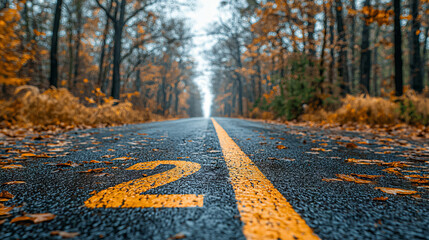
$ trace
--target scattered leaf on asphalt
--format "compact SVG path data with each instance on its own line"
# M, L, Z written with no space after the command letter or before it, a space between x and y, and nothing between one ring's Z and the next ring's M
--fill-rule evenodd
M283 145L279 145L275 148L280 149L286 149L289 148Z
M121 160L129 160L134 158L130 157L119 157L117 158L111 159L112 161Z
M375 175L359 174L355 174L353 173L350 175L363 178L374 179L376 179L381 177L385 177L382 175Z
M354 143L348 143L347 142L346 147L350 149L355 149L359 147Z
M69 161L65 163L60 163L56 164L56 166L61 167L76 167L80 165L71 161Z
M375 201L384 201L388 200L388 197L377 197L372 199Z
M340 174L336 174L337 177L345 181L358 183L359 184L368 184L373 183L371 182L373 181L365 180L351 176L352 175Z
M14 208L10 207L6 207L2 204L0 204L0 217L7 217L11 214L8 213Z
M335 178L323 178L322 181L329 182L338 182L343 181L343 180Z
M13 185L20 184L24 184L27 182L21 181L9 181L11 182L6 182L1 185Z
M74 238L80 235L80 233L78 232L72 232L58 231L59 230L50 232L50 235L55 236L59 236L63 238Z
M81 171L78 173L99 173L106 169L107 168L98 168L94 169L90 169L85 171Z
M183 233L179 233L175 235L167 239L167 240L171 240L182 239L186 238L186 235Z
M410 195L418 193L416 192L418 191L402 189L397 188L381 187L375 187L376 190L379 190L386 193L396 195L396 194L403 195Z
M3 169L12 169L25 168L21 165L17 164L13 164L9 165L6 165L1 168Z
M38 224L39 223L53 220L56 216L56 215L49 213L41 213L37 214L27 214L23 216L17 217L11 220L11 223L20 223L24 224L27 223L31 223Z
M0 200L1 202L5 201L9 201L9 200L14 198L14 195L7 191L3 190L4 191L0 192Z

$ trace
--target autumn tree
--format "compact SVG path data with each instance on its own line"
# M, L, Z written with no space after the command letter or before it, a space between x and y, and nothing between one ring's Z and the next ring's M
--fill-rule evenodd
M56 6L55 9L55 15L53 25L52 35L51 40L50 61L50 75L49 80L50 86L57 87L58 87L58 34L60 26L61 15L62 11L62 7L63 1L61 0L57 0Z

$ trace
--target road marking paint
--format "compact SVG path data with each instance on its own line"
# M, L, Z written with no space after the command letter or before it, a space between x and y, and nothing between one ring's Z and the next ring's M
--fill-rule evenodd
M155 208L194 207L203 207L204 195L183 194L185 195L142 195L141 193L178 180L181 178L188 176L200 170L201 166L197 163L186 161L172 161L155 161L139 163L127 168L127 170L149 170L154 169L160 165L175 165L173 169L146 177L119 184L99 192L90 198L85 202L85 206L89 208L149 208L147 207Z
M258 168L230 137L224 129L212 117L212 121L216 130L228 169L237 202L237 206L240 213L242 222L244 223L243 230L244 235L248 239L320 239L292 207L283 196L263 174Z

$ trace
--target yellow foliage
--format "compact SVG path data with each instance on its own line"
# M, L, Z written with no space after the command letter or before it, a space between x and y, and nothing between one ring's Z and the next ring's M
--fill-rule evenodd
M336 112L327 117L330 119L340 123L355 122L359 123L378 124L395 124L398 120L399 116L399 112L396 111L397 107L397 104L389 100L381 98L365 96L353 96L349 95L342 100L343 104Z
M24 52L20 51L21 42L17 33L16 28L20 19L19 10L11 8L9 9L3 9L0 13L0 84L15 85L21 85L26 83L29 79L25 78L21 78L17 76L18 72L27 61L31 58L29 54Z
M300 120L307 121L318 122L339 123L343 124L348 123L357 123L374 125L381 124L393 125L402 122L413 124L427 125L429 122L429 99L422 95L418 95L411 91L408 91L402 98L393 98L389 99L378 97L362 96L353 96L349 95L342 99L342 106L334 112L328 112L324 109L320 109L316 111L312 110L301 116Z
M67 89L50 89L40 94L38 87L25 85L17 88L13 99L3 102L0 107L0 120L3 125L9 126L13 125L24 126L43 126L54 125L63 127L90 126L125 124L137 123L149 120L150 116L148 112L134 110L131 102L121 102L116 105L111 103L117 103L114 101L107 101L103 104L95 107L87 107L79 102L79 99L71 94ZM88 98L87 102L94 103L94 100Z

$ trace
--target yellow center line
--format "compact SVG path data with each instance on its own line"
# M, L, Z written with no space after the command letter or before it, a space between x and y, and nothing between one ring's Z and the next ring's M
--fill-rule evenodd
M258 168L230 137L222 127L212 118L212 121L216 130L228 169L237 202L237 206L244 224L243 229L243 233L247 239L319 239L319 238L287 201L284 197L263 174Z

